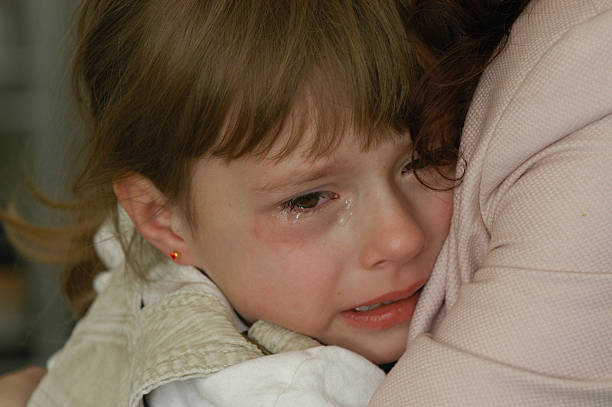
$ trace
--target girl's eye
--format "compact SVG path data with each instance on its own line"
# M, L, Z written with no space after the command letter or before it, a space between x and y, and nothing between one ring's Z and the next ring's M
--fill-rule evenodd
M415 170L417 170L423 168L423 164L419 158L415 158L404 166L401 171L401 175L404 175Z
M311 194L304 195L291 200L291 205L300 209L311 209L317 206L321 197L318 193L309 193Z
M331 192L323 191L325 192L313 192L302 195L284 202L281 204L281 208L291 210L289 211L307 212L315 209L323 203L327 201L339 198L338 194Z

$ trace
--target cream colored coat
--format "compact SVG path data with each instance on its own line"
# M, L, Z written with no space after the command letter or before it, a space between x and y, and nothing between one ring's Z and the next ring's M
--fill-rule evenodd
M84 318L80 320L63 349L55 355L46 375L29 401L29 407L143 406L146 394L150 405L177 406L279 406L306 407L317 406L350 407L365 406L384 376L383 370L356 353L334 346L322 346L313 339L263 321L257 321L248 330L248 339L240 333L246 328L221 292L210 280L194 267L180 266L165 258L147 270L147 280L134 278L127 270L122 249L115 237L117 233L108 221L95 236L95 248L101 260L112 270L98 275L94 283L98 296ZM121 231L130 235L134 229L125 212L120 209ZM154 249L147 245L144 249L142 259L151 258L145 253Z
M481 77L466 121L461 148L467 163L463 184L456 189L451 230L413 318L407 351L371 400L370 406L612 406L612 0L533 0L513 27L508 45Z

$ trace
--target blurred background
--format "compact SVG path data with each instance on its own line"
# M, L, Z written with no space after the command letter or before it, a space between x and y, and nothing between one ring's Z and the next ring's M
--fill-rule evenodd
M9 202L15 202L24 217L41 223L53 223L57 215L44 210L29 196L24 177L26 171L41 191L50 198L61 199L67 197L68 170L74 158L79 139L78 123L71 98L69 80L69 59L72 46L71 26L73 22L77 0L0 0L0 203L4 209ZM72 327L71 316L59 293L58 268L29 262L19 257L7 242L4 230L0 228L0 374L30 364L44 364L49 356L61 347Z

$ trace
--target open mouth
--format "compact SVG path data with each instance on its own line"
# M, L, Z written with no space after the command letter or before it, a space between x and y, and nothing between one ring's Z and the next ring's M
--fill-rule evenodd
M367 312L379 308L383 306L392 304L399 301L405 300L415 295L420 294L426 282L425 280L417 282L407 289L399 291L386 294L380 297L346 311Z
M396 301L386 301L384 302L368 306L365 305L354 308L353 310L359 312L364 312L372 310L384 305L386 305L394 303Z
M420 294L423 288L424 287L420 287L418 290L409 296L396 300L391 300L385 301L371 305L364 305L353 308L353 311L361 312L365 312L373 310L383 306L386 305L392 304L398 301L400 301L410 297L414 295Z
M347 323L355 328L374 329L384 329L410 320L414 312L423 287L424 282L415 284L410 289L392 293L370 302L347 310L342 313Z

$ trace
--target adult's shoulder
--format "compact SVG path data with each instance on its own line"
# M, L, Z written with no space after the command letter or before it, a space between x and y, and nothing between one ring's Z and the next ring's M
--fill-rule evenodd
M533 0L515 23L507 43L483 74L474 96L465 124L462 140L463 155L474 170L481 174L486 170L490 188L505 178L529 157L577 130L603 117L612 111L612 76L609 71L612 64L612 0Z

